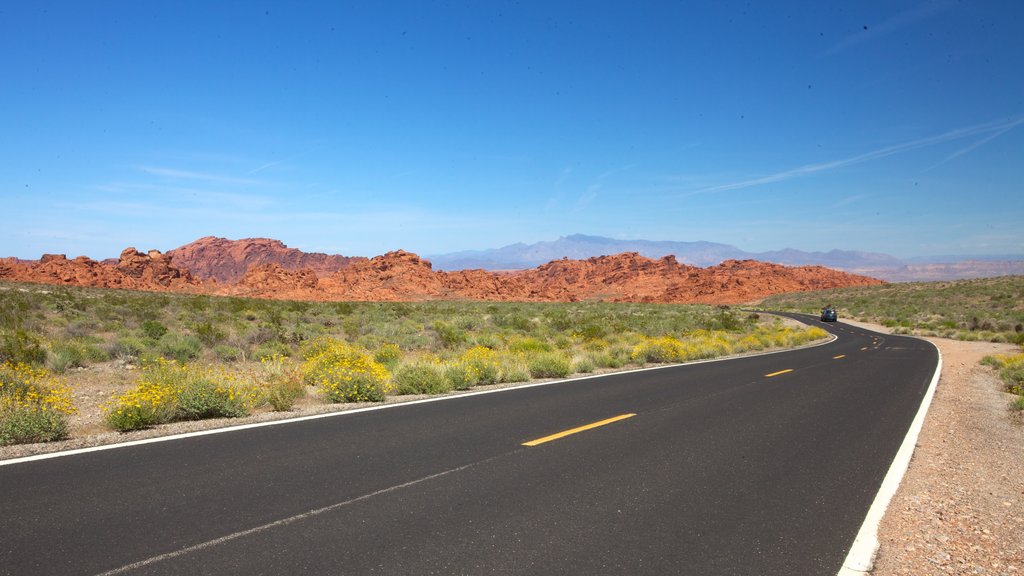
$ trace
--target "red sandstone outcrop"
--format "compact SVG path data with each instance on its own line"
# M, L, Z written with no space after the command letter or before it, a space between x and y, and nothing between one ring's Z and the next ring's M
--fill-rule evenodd
M199 284L187 270L181 270L173 266L169 257L156 250L152 250L144 254L132 248L126 248L120 255L116 268L126 275L139 281L145 286L156 285L168 288L187 288Z
M292 299L321 300L319 296L321 292L317 275L312 270L288 270L276 263L266 263L250 268L238 283L223 290L221 292L240 296L279 299Z
M165 256L156 251L144 255L131 247L123 251L116 265L96 261L84 256L70 260L64 255L45 254L38 262L24 264L5 259L5 263L0 265L0 279L16 281L107 288L114 288L156 291L198 291L201 287L199 282L186 272L169 265Z
M166 254L176 267L188 270L195 276L202 279L214 279L222 283L232 284L240 281L251 268L269 263L277 264L284 270L309 270L321 277L330 275L356 261L366 261L361 257L349 257L319 253L307 253L289 247L277 240L262 238L252 238L233 240L211 236L205 237L170 251Z
M629 253L578 260L559 259L533 269L513 272L490 272L482 270L435 272L429 262L402 250L369 259L353 260L327 277L312 269L291 269L272 261L253 266L234 284L220 284L215 281L202 282L176 265L176 260L155 250L145 255L130 247L122 253L116 264L97 262L82 256L71 261L62 255L45 255L38 263L26 263L12 259L0 259L0 279L58 284L163 291L183 291L277 299L320 300L408 301L450 299L509 301L573 301L584 300L726 304L746 302L779 293L876 284L882 281L816 266L791 267L748 260L730 260L706 269L678 263L672 255L655 260Z

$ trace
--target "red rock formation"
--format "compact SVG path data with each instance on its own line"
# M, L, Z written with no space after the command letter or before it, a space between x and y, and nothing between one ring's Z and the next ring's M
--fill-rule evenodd
M198 291L202 286L187 273L170 266L163 255L155 251L149 255L142 254L130 248L124 251L116 266L80 256L70 261L65 255L45 254L38 262L27 264L8 262L0 266L0 279L17 281L108 288L115 288L160 291L172 290L179 291Z
M233 286L199 281L174 265L170 257L155 251L145 255L131 248L125 250L115 265L97 262L84 257L69 260L62 255L46 255L37 263L27 264L11 259L0 260L0 279L77 285L163 291L168 290L281 299L399 301L450 299L541 301L567 301L588 300L724 304L747 302L778 293L883 283L877 280L816 266L791 267L748 260L730 261L704 269L681 264L672 255L656 260L629 253L578 260L559 259L530 270L503 273L474 270L436 272L428 261L406 251L396 251L368 260L354 260L326 278L309 269L289 269L280 263L266 262L253 267Z
M169 257L156 250L151 250L148 254L144 254L132 248L126 248L120 255L116 268L126 275L139 281L144 285L156 285L169 288L184 288L198 284L194 278L187 270L183 271L173 266Z
M312 270L287 270L275 263L265 263L249 269L243 278L236 284L225 289L229 293L233 295L277 299L296 299L319 300L318 295L322 292L319 288L319 279Z
M349 257L319 253L307 253L289 247L277 240L262 238L252 238L233 240L209 236L166 252L168 256L176 267L188 270L197 277L203 279L215 279L222 283L235 283L242 279L249 269L267 263L275 263L287 270L309 270L322 277L330 275L355 261L366 261L361 257Z

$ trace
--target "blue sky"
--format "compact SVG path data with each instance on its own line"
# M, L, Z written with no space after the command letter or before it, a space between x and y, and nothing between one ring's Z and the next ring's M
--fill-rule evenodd
M0 194L4 215L0 255L36 258L44 252L110 258L126 247L167 250L204 236L271 237L307 251L371 256L399 248L426 254L538 241L578 233L633 239L724 242L752 252L785 248L866 250L902 256L1024 254L1024 4L1016 0L984 2L460 2L100 2L6 2L0 8Z

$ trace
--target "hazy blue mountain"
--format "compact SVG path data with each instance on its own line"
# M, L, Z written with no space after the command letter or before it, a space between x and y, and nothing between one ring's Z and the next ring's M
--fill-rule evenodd
M531 244L518 243L494 249L464 251L428 256L435 270L455 270L479 268L490 270L501 270L530 268L561 258L579 259L625 252L636 252L648 258L659 258L671 254L680 262L701 267L713 266L729 259L751 259L793 266L816 264L843 270L889 268L901 267L905 262L885 254L837 250L826 252L808 252L792 249L757 253L745 251L727 244L700 241L692 242L633 240L621 240L604 237L575 234L552 241L544 241Z

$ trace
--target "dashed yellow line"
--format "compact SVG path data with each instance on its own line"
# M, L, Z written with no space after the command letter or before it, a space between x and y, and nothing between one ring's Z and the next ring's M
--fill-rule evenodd
M840 359L845 358L846 355L842 354L844 355L838 355L833 357L833 359Z
M765 375L765 377L772 377L787 373L793 371L793 369L787 369L768 374Z
M534 446L562 438L574 434L591 429L609 424L635 416L635 413L621 415L600 421L547 436L523 443L522 446Z

